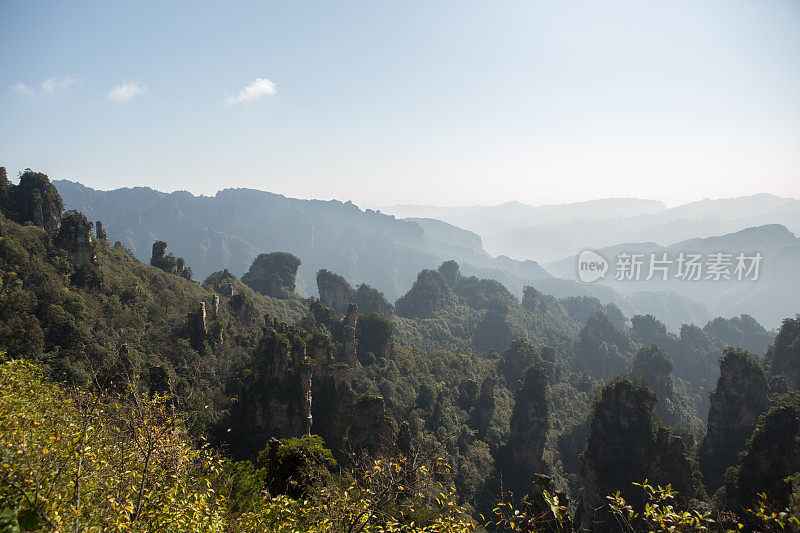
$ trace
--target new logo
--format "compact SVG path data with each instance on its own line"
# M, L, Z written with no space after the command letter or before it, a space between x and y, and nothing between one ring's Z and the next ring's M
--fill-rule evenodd
M578 256L578 276L581 281L586 283L590 283L603 278L608 270L608 263L604 257L591 250L585 250Z

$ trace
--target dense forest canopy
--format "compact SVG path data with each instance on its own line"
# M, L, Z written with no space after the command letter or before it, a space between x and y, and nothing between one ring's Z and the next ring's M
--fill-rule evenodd
M797 523L798 423L800 395L800 318L786 318L778 331L768 331L749 315L712 319L703 327L685 324L675 334L653 314L627 315L617 306L586 295L559 298L527 285L519 297L501 282L464 272L455 258L422 269L394 306L377 287L350 284L342 274L321 268L315 273L319 298L298 295L297 273L305 258L281 249L260 250L241 279L228 270L213 271L202 281L193 280L192 261L165 252L172 242L153 240L149 265L138 260L109 225L65 207L46 175L26 170L13 185L2 169L0 183L0 530L239 531L522 531L614 530L774 529ZM418 238L412 226L404 238Z

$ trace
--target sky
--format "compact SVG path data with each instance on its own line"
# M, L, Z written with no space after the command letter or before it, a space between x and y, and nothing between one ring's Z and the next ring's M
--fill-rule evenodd
M248 187L304 198L351 200L359 204L483 205L517 201L538 205L611 197L652 198L674 205L703 198L724 198L765 192L800 198L800 0L462 1L290 1L284 2L194 1L81 2L0 0L0 163L13 175L27 167L102 190L137 185L209 195L228 187Z

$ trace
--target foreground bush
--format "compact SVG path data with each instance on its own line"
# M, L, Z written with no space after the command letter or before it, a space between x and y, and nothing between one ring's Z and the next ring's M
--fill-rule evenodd
M0 363L0 531L141 531L364 532L398 532L467 533L474 526L455 503L455 491L442 481L445 466L435 462L431 469L413 459L363 461L361 467L318 486L313 493L295 499L285 495L269 495L263 475L250 464L226 462L205 446L194 445L168 397L142 397L131 384L127 393L113 397L72 389L46 381L40 368L28 362L14 360Z

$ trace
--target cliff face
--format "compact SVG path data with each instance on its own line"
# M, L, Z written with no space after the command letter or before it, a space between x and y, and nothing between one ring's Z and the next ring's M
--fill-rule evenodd
M382 292L366 284L360 284L351 297L357 304L362 313L377 313L386 318L391 318L394 314L394 308L385 297Z
M238 440L230 446L235 455L241 457L254 457L266 444L269 438L297 437L306 433L310 408L306 403L310 401L310 383L308 379L310 363L306 357L306 347L303 331L273 319L267 315L265 329L255 355L255 362L259 371L245 374L240 378L239 389L236 393L238 400L234 406L231 419Z
M341 313L345 313L350 303L355 303L362 313L377 313L387 318L391 318L394 313L394 309L381 292L365 284L359 285L357 289L353 289L349 283L341 276L324 269L317 272L316 278L320 301L329 307Z
M800 389L800 319L785 319L773 344L768 348L765 359L771 376L781 375L785 376L787 386L792 389Z
M363 451L373 453L390 448L395 442L392 420L388 417L382 397L374 396L369 396L358 399L352 414L352 421L348 430L346 442L347 449L357 452Z
M643 505L641 490L633 486L632 482L641 482L648 478L652 485L671 483L683 498L691 497L693 491L691 466L685 455L684 445L680 438L671 436L664 428L658 428L652 412L657 399L650 389L623 378L619 378L605 385L594 405L586 447L581 463L581 473L583 489L578 513L581 527L601 531L612 531L613 527L608 511L606 496L619 489L627 501L636 507Z
M672 372L673 364L671 360L663 350L656 345L654 344L642 348L638 351L633 363L631 377L642 379L656 392L658 399L656 406L656 411L666 425L673 425L678 423L678 416L674 408L674 392Z
M727 503L729 510L740 511L754 507L758 499L757 493L766 492L769 501L781 509L790 505L791 485L784 481L794 470L798 455L797 443L798 423L798 412L796 406L786 405L771 409L764 417L752 436L735 475L732 479L727 480Z
M609 379L615 376L623 374L633 358L634 347L631 342L622 332L617 329L606 314L598 311L588 318L585 326L580 330L579 339L575 346L575 353L574 362L576 369L589 371L593 375Z
M669 398L671 399L673 395L673 385L671 373L673 368L672 362L664 351L654 344L650 346L642 348L638 351L633 364L631 376L644 379L647 383L656 393L660 400Z
M499 368L509 388L513 388L513 384L517 383L522 378L524 373L527 368L539 359L533 346L529 344L523 339L514 339L502 353Z
M350 302L353 290L349 283L341 276L324 269L318 272L316 278L320 301L330 308L334 309L340 313L345 313Z
M61 220L60 226L54 238L54 244L68 253L75 264L79 265L96 262L92 233L93 225L83 214L72 211L66 212Z
M409 292L396 301L396 308L398 315L406 317L426 317L447 306L454 303L456 299L455 295L448 284L445 277L439 271L426 269L421 271Z
M357 368L359 364L357 356L357 349L356 330L358 318L358 309L356 304L349 304L345 319L345 324L343 330L343 335L344 355L347 362L351 367Z
M267 254L261 254L255 258L248 272L240 280L256 291L275 298L289 298L295 293L295 286L297 270L301 263L300 259L291 254L283 252L274 252Z
M481 386L480 394L474 407L470 414L470 427L476 431L478 438L483 439L488 431L495 409L495 402L494 391L496 384L495 378L490 377L486 377Z
M725 470L737 463L739 454L745 446L767 404L768 385L765 375L755 358L746 352L735 349L726 349L720 362L720 374L716 388L710 395L710 408L708 416L707 431L698 452L698 461L708 493L714 493L722 484Z
M9 182L5 168L0 166L0 210L10 219L20 224L31 223L42 228L53 236L59 227L63 208L63 202L58 192L45 174L34 172L29 169L21 174L19 184L15 185Z
M167 243L163 241L157 241L153 243L150 264L168 273L175 274L188 279L192 279L192 270L186 264L185 260L180 257L176 257L172 254L166 254Z
M372 313L359 315L356 329L358 358L362 358L366 361L373 358L386 358L391 356L394 346L393 340L394 326L388 319L378 313L372 312Z
M510 422L510 435L506 450L507 461L503 469L504 481L509 490L519 495L526 493L536 473L547 473L549 469L543 458L544 447L548 428L547 377L546 369L543 364L536 364L527 370L515 397L515 402Z
M238 439L230 445L236 457L254 457L266 444L269 438L296 437L313 433L323 437L326 446L338 455L352 451L375 452L395 443L393 422L381 397L358 398L351 384L360 371L356 350L357 310L353 304L340 325L342 330L341 349L336 349L337 344L327 334L317 333L311 335L299 327L291 326L267 316L263 336L256 351L252 365L257 371L245 371L239 376L237 389L229 392L238 399L231 407L231 424ZM199 318L193 315L191 323L198 329Z

